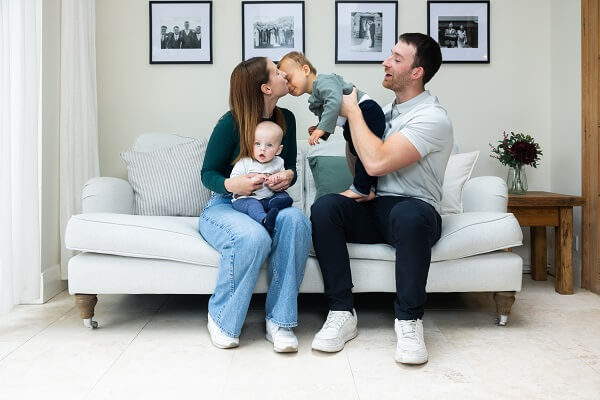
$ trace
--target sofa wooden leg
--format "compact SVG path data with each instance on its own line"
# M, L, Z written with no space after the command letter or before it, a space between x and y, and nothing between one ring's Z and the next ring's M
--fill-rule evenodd
M495 292L493 296L496 306L497 312L499 316L496 322L497 326L505 326L508 322L508 320L512 305L515 301L515 293L517 292L511 291L506 292Z
M75 303L79 310L84 326L93 329L97 328L98 323L91 318L94 316L94 309L97 303L97 295L93 294L75 294Z

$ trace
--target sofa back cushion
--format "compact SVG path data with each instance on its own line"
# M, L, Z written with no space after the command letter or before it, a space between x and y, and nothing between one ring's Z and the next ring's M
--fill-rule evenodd
M442 188L441 215L463 213L462 195L464 186L470 177L479 155L479 151L472 151L474 152L453 154L449 158L445 172L444 180Z
M211 195L209 190L204 187L201 181L201 171L207 144L206 139L187 138L175 135L155 134L141 135L136 142L135 148L140 150L134 150L122 152L120 157L126 162L128 171L128 179L134 191L134 214L141 215L170 216L199 216Z

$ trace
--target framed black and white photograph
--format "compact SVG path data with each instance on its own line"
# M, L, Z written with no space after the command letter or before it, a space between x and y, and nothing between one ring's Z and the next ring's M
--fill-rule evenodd
M163 1L150 1L149 6L149 25L150 29L149 38L150 64L173 63L185 64L200 63L212 63L212 1L183 1L179 2Z
M267 57L276 63L286 54L291 51L304 52L304 1L276 1L272 2L254 1L242 1L242 56L243 60L258 56Z
M442 52L443 63L490 63L490 13L488 1L428 1L428 32L440 45Z
M335 24L335 49L335 63L380 63L390 54L390 50L396 44L398 33L397 24L398 14L396 1L366 2L344 1L336 1Z

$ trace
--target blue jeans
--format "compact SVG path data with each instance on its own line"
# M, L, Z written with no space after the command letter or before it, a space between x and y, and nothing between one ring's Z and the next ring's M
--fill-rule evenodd
M248 309L260 269L267 257L269 257L268 268L269 287L266 299L266 319L281 327L297 327L297 298L311 244L311 225L308 219L299 209L292 207L281 210L277 217L273 237L259 224L248 216L233 209L230 196L215 194L204 209L199 221L199 232L208 243L221 253L221 257L216 288L209 301L208 310L212 318L222 331L232 337L239 337Z

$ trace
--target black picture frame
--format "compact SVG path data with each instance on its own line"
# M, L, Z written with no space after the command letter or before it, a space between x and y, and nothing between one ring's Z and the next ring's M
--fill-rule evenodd
M149 1L149 64L213 64L212 41L212 1ZM181 25L182 29L179 34L174 33ZM190 33L186 33L186 23L189 29ZM163 28L167 29L163 35ZM196 28L200 28L198 34Z
M398 35L398 6L397 1L349 1L341 0L335 2L335 64L349 63L358 64L381 63L389 56L390 49L396 44Z
M468 63L487 64L491 63L490 50L490 1L438 1L428 0L427 33L439 43L442 51L442 63Z
M293 51L305 52L305 12L304 1L242 1L242 59L246 60L250 58L260 56L267 57L276 63L288 52Z

